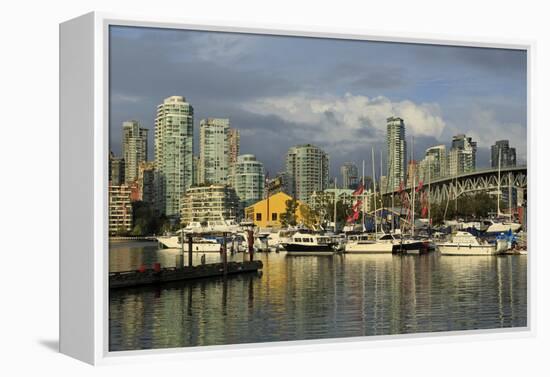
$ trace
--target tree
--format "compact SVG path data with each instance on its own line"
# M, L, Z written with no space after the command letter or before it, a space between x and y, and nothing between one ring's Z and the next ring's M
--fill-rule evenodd
M296 211L298 207L298 202L295 198L291 198L293 199L290 199L285 202L286 206L285 211L281 216L281 222L282 226L286 227L291 226L296 226L297 224L296 215Z
M319 224L320 218L320 214L316 211L310 207L304 204L303 204L299 206L299 207L303 222L306 227L311 228Z

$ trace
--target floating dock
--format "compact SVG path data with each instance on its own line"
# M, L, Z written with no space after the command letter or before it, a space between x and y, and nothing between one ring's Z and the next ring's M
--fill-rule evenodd
M189 280L217 277L236 274L258 272L263 266L262 261L246 261L244 262L227 262L224 269L224 263L203 264L195 266L186 266L179 268L173 267L165 268L161 268L159 264L155 264L153 268L119 272L113 272L109 273L109 288L124 288Z

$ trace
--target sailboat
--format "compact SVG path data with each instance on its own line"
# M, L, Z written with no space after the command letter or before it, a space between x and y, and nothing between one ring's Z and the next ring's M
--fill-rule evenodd
M402 235L399 244L395 246L395 252L405 253L410 254L419 254L423 251L428 251L429 248L425 241L420 239L415 238L415 219L416 179L416 175L415 166L413 165L412 177L411 194L412 198L411 209L411 232L410 236ZM411 137L411 163L414 163L414 156L413 152L414 148L414 139L415 138Z
M516 232L520 230L521 224L512 221L511 204L511 191L509 194L509 207L510 213L506 214L502 213L500 207L501 185L501 151L499 148L498 169L497 198L497 219L488 219L483 221L483 225L487 226L486 234L499 234L504 233L509 231ZM510 178L508 184L511 185Z

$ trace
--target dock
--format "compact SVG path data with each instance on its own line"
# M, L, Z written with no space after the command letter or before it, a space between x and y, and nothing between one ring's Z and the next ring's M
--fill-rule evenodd
M109 273L109 289L123 288L166 283L171 282L184 281L225 276L246 273L258 272L263 266L262 261L246 261L244 262L226 262L224 267L224 263L203 264L195 266L190 266L161 268L159 264L155 264L153 268L142 268L139 270L116 272Z

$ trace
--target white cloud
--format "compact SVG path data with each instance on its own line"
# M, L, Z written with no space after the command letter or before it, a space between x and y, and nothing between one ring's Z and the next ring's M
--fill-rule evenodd
M498 119L497 115L495 110L478 107L471 111L471 117L470 126L466 134L473 137L474 140L478 141L478 146L489 147L494 144L496 140L509 139L511 147L516 147L517 158L518 162L522 163L526 161L526 154L525 141L527 137L525 127L517 123L509 122L504 122Z
M302 125L301 130L295 130L299 134L306 134L311 137L313 142L345 142L356 143L361 141L378 140L386 134L386 118L390 116L399 116L405 120L407 135L440 137L446 125L440 114L439 105L426 103L418 104L409 100L393 102L385 96L371 97L349 94L342 96L314 96L303 93L284 96L261 98L245 104L244 109L251 112L263 115L275 115L289 122L296 122Z

